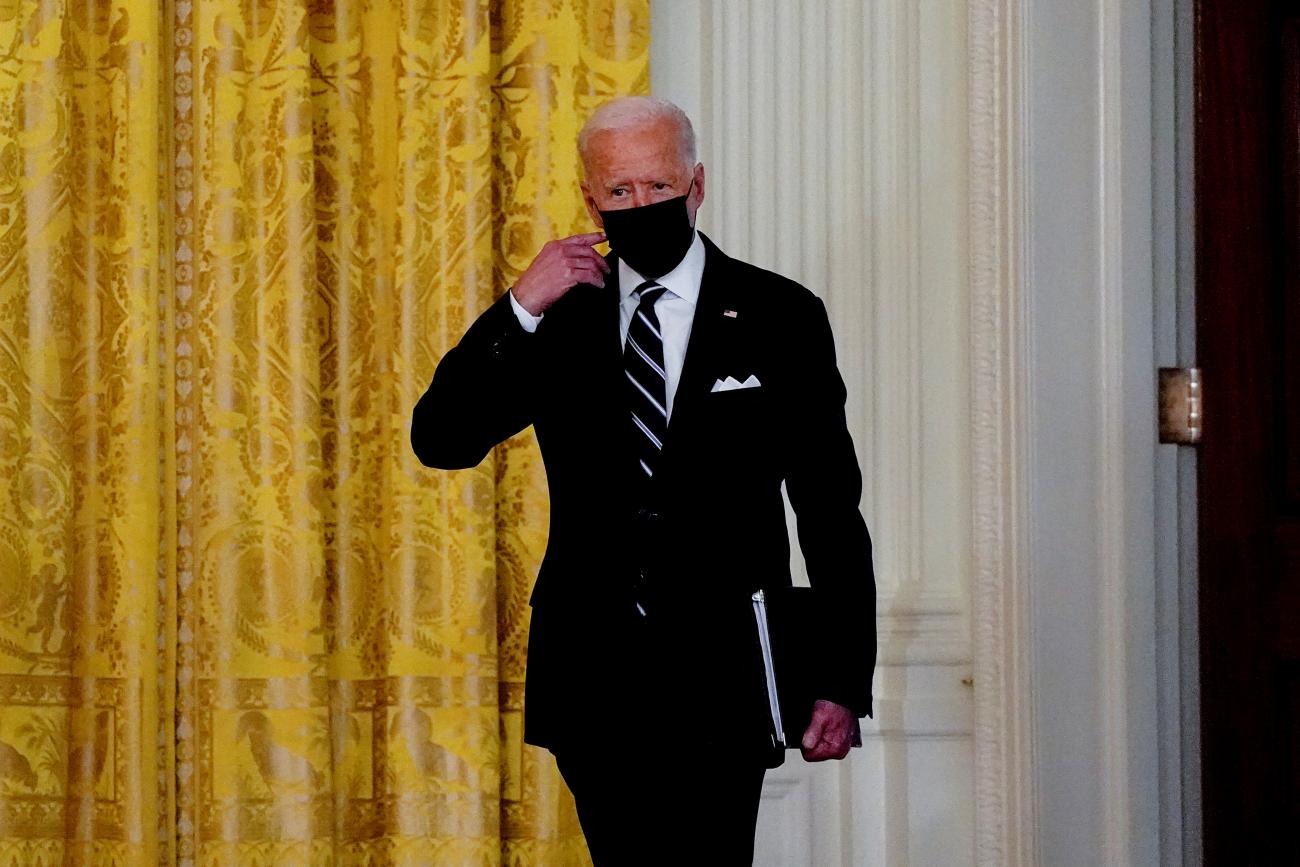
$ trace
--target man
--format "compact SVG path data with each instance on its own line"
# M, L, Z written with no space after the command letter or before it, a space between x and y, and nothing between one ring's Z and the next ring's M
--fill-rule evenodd
M532 597L525 707L525 741L551 749L572 792L595 864L750 864L764 768L779 764L766 733L751 592L791 584L782 484L787 487L811 584L831 602L818 642L820 692L800 747L808 761L844 758L871 703L870 683L875 660L874 585L868 531L858 509L862 481L844 415L845 387L836 366L831 331L823 302L799 284L728 257L693 226L706 189L690 120L665 100L627 96L597 109L579 136L584 201L594 222L605 231L548 242L511 290L502 294L444 357L414 411L411 443L424 465L445 468L474 467L496 443L533 424L546 467L551 501L551 536ZM604 258L592 246L607 239L613 252Z

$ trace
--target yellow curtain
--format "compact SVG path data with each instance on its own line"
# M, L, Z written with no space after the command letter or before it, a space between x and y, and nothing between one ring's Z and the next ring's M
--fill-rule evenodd
M530 585L546 536L545 480L530 432L502 446L478 469L446 474L423 469L408 450L408 414L443 353L547 239L589 227L578 196L574 136L587 111L611 95L648 88L648 0L310 0L0 0L0 864L256 864L567 865L587 862L572 806L547 753L522 745L522 687Z

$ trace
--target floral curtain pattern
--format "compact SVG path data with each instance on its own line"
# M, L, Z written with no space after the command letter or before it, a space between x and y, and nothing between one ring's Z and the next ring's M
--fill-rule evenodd
M0 605L0 864L586 864L573 807L546 752L522 745L522 691L530 583L546 539L544 474L530 432L502 445L478 468L450 474L424 469L408 450L408 415L442 354L548 239L590 227L577 194L576 131L589 110L609 96L648 88L649 0L419 0L378 4L372 0L177 0L173 2L0 0Z

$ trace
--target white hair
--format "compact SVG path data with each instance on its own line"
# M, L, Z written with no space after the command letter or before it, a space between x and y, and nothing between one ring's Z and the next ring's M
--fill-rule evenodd
M649 96L623 96L609 100L595 110L580 131L577 141L578 152L585 166L587 161L590 138L597 132L631 128L665 120L674 124L677 131L678 148L683 165L688 174L692 172L697 161L697 153L695 133L690 119L682 109L670 101L662 98Z

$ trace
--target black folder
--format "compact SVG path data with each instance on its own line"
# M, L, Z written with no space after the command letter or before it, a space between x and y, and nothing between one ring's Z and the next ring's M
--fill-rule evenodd
M800 749L803 735L811 721L813 706L817 699L826 697L827 649L834 644L834 625L843 619L828 607L831 603L813 587L779 586L755 591L751 597L756 652L762 661L762 683L756 689L764 705L773 750ZM861 746L860 736L855 738L853 746Z

